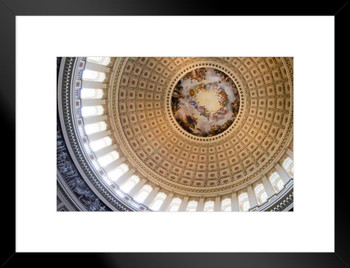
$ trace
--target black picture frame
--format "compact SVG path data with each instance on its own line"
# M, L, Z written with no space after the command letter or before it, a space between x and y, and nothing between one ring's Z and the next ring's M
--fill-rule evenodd
M347 1L333 1L326 3L320 1L312 3L285 3L281 1L269 2L261 1L257 3L245 2L238 5L232 1L221 1L219 5L214 5L209 7L189 0L184 1L138 0L58 0L0 0L0 44L2 48L2 58L0 62L1 86L0 102L2 129L1 134L8 148L1 154L3 166L3 170L9 171L7 176L2 173L2 195L1 239L2 249L0 263L1 267L23 267L30 265L36 267L47 267L53 264L64 267L90 266L105 267L252 267L349 267L350 261L349 235L347 215L349 211L346 199L346 178L335 180L335 253L177 253L28 253L16 253L16 235L15 231L16 221L16 197L15 193L16 163L16 120L16 86L15 65L16 55L15 20L17 16L98 15L118 16L129 15L138 15L142 16L153 15L223 15L232 16L253 15L257 16L268 15L278 15L287 16L294 15L333 16L335 20L335 44L336 70L335 75L336 85L342 84L346 89L347 68L343 68L348 61L349 54L345 49L348 43L346 39L348 34L344 27L349 24L348 17L349 5ZM288 231L280 238L279 243L288 243ZM322 201L314 205L315 200L310 200L310 209L315 205L322 205Z

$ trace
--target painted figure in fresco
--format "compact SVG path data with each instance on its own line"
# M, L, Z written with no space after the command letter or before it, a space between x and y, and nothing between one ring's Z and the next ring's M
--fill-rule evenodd
M221 101L223 106L226 106L227 105L228 97L228 96L224 90L221 90L219 93L221 97Z
M194 133L193 129L194 130L195 129L197 122L196 118L192 116L188 115L185 116L187 117L183 120L181 120L177 119L177 122L186 130L190 133Z
M198 69L192 70L192 71L186 74L183 78L183 80L189 79L198 81L199 82L205 78L206 68L200 68Z
M231 108L233 113L235 117L238 115L239 105L239 100L238 99L234 100L231 104Z
M183 87L181 85L181 81L179 81L179 82L176 86L172 94L172 109L173 111L177 111L180 107L179 108L180 99L184 98L183 91Z

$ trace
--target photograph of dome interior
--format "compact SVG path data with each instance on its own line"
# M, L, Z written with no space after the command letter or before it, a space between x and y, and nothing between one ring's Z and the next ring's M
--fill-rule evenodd
M85 211L220 212L293 211L294 162L293 157L293 58L289 57L91 57L57 57L57 211Z

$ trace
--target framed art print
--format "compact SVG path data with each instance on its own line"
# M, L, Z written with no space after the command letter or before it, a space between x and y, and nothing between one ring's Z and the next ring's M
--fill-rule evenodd
M5 52L0 62L2 74L1 104L4 139L11 148L6 151L3 167L15 176L3 176L4 234L2 241L5 249L1 255L1 267L18 267L29 263L39 267L53 263L64 266L90 265L108 267L345 267L350 263L346 215L347 207L344 179L339 180L335 175L334 149L335 83L344 80L346 68L336 66L347 61L348 53L341 50L345 35L339 26L346 25L348 4L341 1L327 4L284 6L280 3L241 4L232 9L224 2L207 5L183 1L165 3L158 1L80 1L2 0L0 4L1 44Z

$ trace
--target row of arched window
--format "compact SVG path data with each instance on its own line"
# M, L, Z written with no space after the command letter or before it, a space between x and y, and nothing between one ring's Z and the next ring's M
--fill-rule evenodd
M265 188L262 182L255 183L253 189L258 205L262 205L267 201L269 197ZM251 207L249 200L248 191L242 191L237 195L239 210L242 211L248 211ZM283 189L284 185L283 181L277 172L273 172L268 178L271 185L273 187L274 193L277 193ZM152 191L153 187L146 183L136 194L134 198L137 202L142 203ZM158 192L149 207L152 210L158 211L161 207L167 196L164 192ZM131 176L125 183L120 186L120 189L126 193L128 193L141 180L136 176ZM182 202L182 198L174 197L165 211L178 211ZM232 198L228 197L223 199L222 200L220 206L222 211L232 211ZM283 168L293 177L293 161L288 156L283 163ZM198 206L199 200L190 200L186 206L185 211L196 211ZM209 200L204 203L203 211L214 211L215 204L214 200ZM115 171L119 176L128 170L127 166L125 164L121 164Z
M109 135L97 135L95 134L106 132L108 125L105 118L101 118L101 120L88 120L92 118L100 118L105 112L104 106L100 104L95 105L90 101L89 105L82 106L81 111L81 115L86 122L84 125L84 130L90 141L89 145L92 151L96 153L99 165L107 171L108 178L110 183L116 183L120 177L129 171L129 167L119 159L119 153L113 149L108 150L112 145L113 141ZM194 199L186 201L179 197L174 196L171 200L167 200L167 194L161 191L157 192L155 196L148 206L152 210L157 211L161 210L168 211L179 211L180 206L182 211L212 211L216 210L227 211L237 210L242 211L248 211L251 207L249 194L247 190L242 190L236 194L237 201L231 197L222 198L219 205L215 201L210 199L206 200ZM108 76L103 72L97 71L86 68L83 73L82 78L83 82L80 94L81 100L99 100L106 98L103 84ZM129 194L137 202L142 204L154 189L150 184L144 184L137 175L130 174L127 179L123 180L118 186L125 194ZM253 193L258 205L264 204L271 195L269 196L263 182L261 181L253 184ZM278 172L274 172L269 175L268 180L275 194L283 189L284 183ZM108 57L87 57L87 62L104 66L110 65L111 59ZM285 171L293 178L294 168L293 161L290 157L286 157L281 165ZM95 83L84 83L85 81ZM238 202L234 205L232 202ZM181 202L188 202L183 204Z

